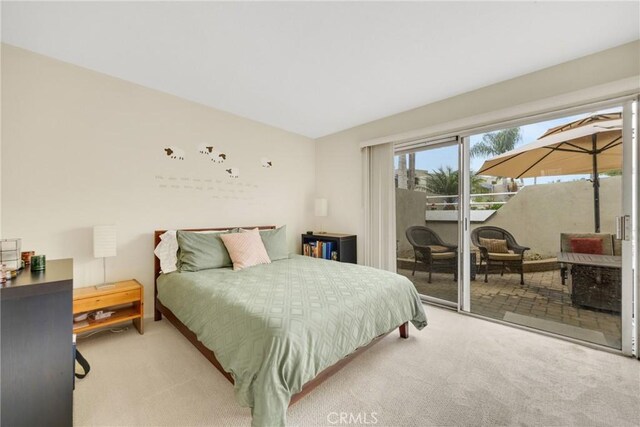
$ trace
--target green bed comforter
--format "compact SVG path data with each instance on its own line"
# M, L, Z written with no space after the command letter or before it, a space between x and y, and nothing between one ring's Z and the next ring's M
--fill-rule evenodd
M214 351L219 362L234 378L236 397L241 406L252 407L253 426L277 426L286 424L286 413L291 396L323 370L383 334L409 320L420 330L428 323L416 289L407 278L396 274L363 266L294 255L287 259L238 271L224 268L160 275L157 286L159 300L168 308L192 331L205 346Z

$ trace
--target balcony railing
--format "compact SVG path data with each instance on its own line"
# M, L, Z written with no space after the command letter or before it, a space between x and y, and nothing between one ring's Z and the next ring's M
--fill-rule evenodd
M479 193L470 195L471 200L470 203L471 206L483 206L502 205L506 204L511 197L518 192L496 192L494 193ZM458 206L459 202L429 202L429 200L436 199L458 199L459 195L434 195L426 196L427 201L426 203L427 207L439 206L443 207L450 206ZM474 201L473 199L479 197L507 197L507 200L481 201Z

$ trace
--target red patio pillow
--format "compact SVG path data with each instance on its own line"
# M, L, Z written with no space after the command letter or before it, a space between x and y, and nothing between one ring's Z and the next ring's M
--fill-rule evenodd
M590 254L594 254L603 255L603 243L601 238L570 238L570 244L572 252Z

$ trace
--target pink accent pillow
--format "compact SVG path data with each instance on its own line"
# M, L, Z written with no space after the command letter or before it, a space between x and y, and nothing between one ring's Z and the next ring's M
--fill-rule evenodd
M603 243L601 238L571 238L570 241L572 252L590 254L594 254L603 255Z
M233 269L238 270L257 265L271 263L258 229L258 228L241 233L219 234L228 252L233 263Z

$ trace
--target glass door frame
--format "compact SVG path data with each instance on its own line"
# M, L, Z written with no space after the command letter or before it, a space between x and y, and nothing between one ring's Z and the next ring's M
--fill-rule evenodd
M632 113L635 117L632 123L632 137L634 141L632 150L634 161L634 173L632 177L632 216L633 220L632 239L632 244L634 248L632 256L632 265L633 271L632 280L634 284L632 288L633 298L633 309L632 314L635 327L632 331L632 353L640 360L640 343L638 342L640 338L640 95L636 97L632 107Z
M630 356L634 355L640 357L638 353L638 252L638 167L639 163L638 154L638 97L624 101L622 113L622 138L623 142L622 167L622 215L618 222L618 238L622 238L622 310L621 315L622 337L622 354Z
M421 139L394 144L394 156L423 152L434 149L457 146L458 150L458 227L460 231L460 222L462 206L461 188L465 180L465 175L462 170L463 163L461 161L460 156L463 150L462 139L455 135L446 137ZM460 293L462 289L462 284L463 276L461 275L460 260L464 257L461 244L462 240L458 230L458 274L457 284L458 290L458 298L456 302L446 300L431 296L419 294L422 301L433 304L453 308L460 312Z
M459 137L460 144L459 155L459 162L460 166L459 175L459 181L460 185L459 192L459 229L458 233L459 239L459 272L458 311L463 312L470 313L471 307L471 272L470 261L471 257L470 218L471 195L470 182L470 135Z

